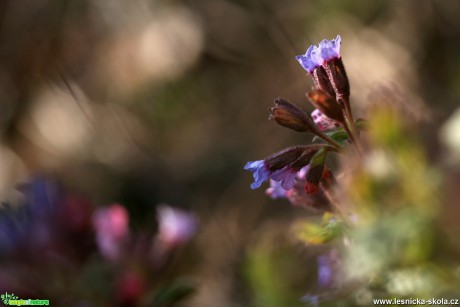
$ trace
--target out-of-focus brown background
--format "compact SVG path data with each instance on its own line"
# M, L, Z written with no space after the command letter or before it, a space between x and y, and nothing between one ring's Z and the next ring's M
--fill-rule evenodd
M355 0L347 1L203 0L199 1L97 0L85 1L55 0L3 0L0 6L0 199L12 201L19 197L13 187L33 174L47 173L57 177L68 187L85 193L101 205L116 202L124 203L132 216L131 225L144 225L158 203L168 203L195 211L200 218L201 228L193 243L195 257L180 264L200 278L200 288L188 303L195 306L234 306L245 301L246 290L241 283L243 250L260 234L283 228L279 224L305 212L281 200L272 201L264 193L264 187L254 191L250 190L251 174L242 169L247 161L260 159L289 145L309 142L311 137L286 130L267 120L267 109L276 97L283 97L311 111L304 94L313 85L294 57L324 38L332 39L339 33L342 37L342 55L352 87L352 104L356 114L363 115L363 110L382 89L393 91L421 122L421 138L432 161L440 161L442 144L436 130L457 109L460 93L460 1L375 1Z

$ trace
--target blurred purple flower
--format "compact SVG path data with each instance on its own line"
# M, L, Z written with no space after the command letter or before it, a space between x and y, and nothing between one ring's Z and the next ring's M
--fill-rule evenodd
M33 218L41 218L48 217L56 212L57 205L60 199L60 190L58 185L51 177L42 175L40 176L36 176L32 178L26 183L18 185L18 190L24 194L26 203L25 208Z
M267 195L271 197L273 199L282 198L286 198L288 190L286 190L281 186L281 182L276 181L272 179L270 179L270 187L265 191Z
M332 281L333 271L330 262L329 255L322 255L317 257L318 265L318 284L322 287L328 288L332 283Z
M270 173L270 172L264 162L264 160L260 160L256 161L251 161L247 162L244 168L245 170L249 170L253 173L254 181L251 185L251 189L255 189L260 187L262 183L268 180Z
M162 206L157 209L159 226L158 236L159 240L168 244L174 246L180 245L186 242L196 233L197 227L197 220L195 216L183 210L178 209L167 206Z
M317 260L318 264L318 283L320 287L325 288L331 288L334 284L337 272L339 266L340 258L337 250L333 249L322 255L318 256Z
M118 259L121 253L121 249L124 241L128 238L129 232L129 218L127 210L121 204L114 204L108 207L102 208L95 211L93 215L93 224L96 230L96 238L99 249L102 255L110 260L114 260Z
M23 239L21 232L17 225L11 216L7 216L6 213L5 216L0 216L0 256L6 254L13 252Z
M322 62L323 61L317 58L319 57L312 57L313 54L316 54L316 49L319 49L315 45L311 45L307 50L305 54L303 55L299 55L295 57L303 68L309 73L313 73L314 69L317 67L321 66Z

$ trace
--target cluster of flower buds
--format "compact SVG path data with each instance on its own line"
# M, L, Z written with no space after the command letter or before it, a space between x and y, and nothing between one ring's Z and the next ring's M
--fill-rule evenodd
M267 157L262 160L248 162L243 168L253 173L254 181L251 185L252 190L260 187L263 182L269 180L271 186L266 193L273 198L285 197L293 202L292 195L302 195L298 190L299 183L303 183L304 197L316 195L320 187L329 185L333 180L332 174L325 165L327 154L332 151L338 152L348 144L357 142L358 134L356 126L352 116L349 99L350 89L348 80L340 54L341 37L337 36L334 40L324 40L317 46L313 45L309 47L305 54L295 57L313 79L314 87L307 95L308 99L316 109L312 112L311 117L299 107L281 98L274 99L275 106L269 109L271 119L280 125L298 132L308 132L316 135L313 141L320 140L324 142L308 145L300 145L287 148Z

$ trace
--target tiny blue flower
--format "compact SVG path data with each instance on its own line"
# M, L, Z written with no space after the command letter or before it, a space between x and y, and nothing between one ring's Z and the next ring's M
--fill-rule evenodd
M325 39L320 42L319 47L315 49L311 56L315 61L323 63L333 59L336 58L340 58L340 50L341 38L339 34L335 39L331 40L327 40Z
M268 180L270 173L264 162L264 160L259 160L257 161L251 161L247 162L244 168L245 170L249 170L253 173L254 181L251 185L251 189L255 189L260 187L262 183Z
M316 45L311 45L307 50L305 54L306 55L300 55L296 56L296 58L301 65L307 72L311 74L314 70L317 67L321 66L322 62L322 60L317 57L313 57L312 55L316 54L318 47L314 46Z

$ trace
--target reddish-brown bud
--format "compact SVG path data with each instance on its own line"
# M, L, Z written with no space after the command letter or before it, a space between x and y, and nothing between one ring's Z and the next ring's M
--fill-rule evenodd
M347 101L350 94L350 88L349 83L343 63L341 57L338 57L325 61L323 65L327 74L332 87L338 99L339 98L343 98Z
M316 130L313 124L305 112L298 107L284 99L279 98L274 101L276 106L269 109L270 113L270 117L269 118L274 120L280 125L291 129L300 132L314 131Z
M288 165L293 168L298 169L308 164L317 151L323 147L324 147L324 144L315 144L311 145L302 145L294 146L287 148L275 153L264 159L264 162L268 170L272 172L283 168Z
M317 89L309 93L308 92L308 97L313 105L323 114L329 118L341 123L345 122L344 121L343 109L342 108L335 99L322 90Z

